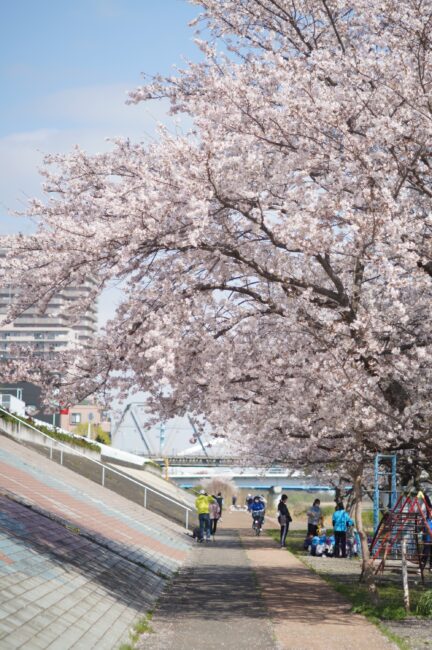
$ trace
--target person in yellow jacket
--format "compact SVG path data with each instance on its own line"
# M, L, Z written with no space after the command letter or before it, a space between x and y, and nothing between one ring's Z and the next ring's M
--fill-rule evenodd
M210 495L209 497L203 488L196 499L195 504L198 514L199 519L200 535L199 541L202 542L205 536L207 543L210 539L211 532L210 523L210 518L209 514L210 508L210 504L215 501Z

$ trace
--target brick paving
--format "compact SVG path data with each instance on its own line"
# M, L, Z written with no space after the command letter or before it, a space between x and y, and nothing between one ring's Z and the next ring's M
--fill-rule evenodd
M21 500L78 528L81 532L118 553L124 553L135 562L139 562L152 570L170 576L181 564L187 555L189 544L182 528L104 488L47 459L7 438L0 436L0 492L18 495Z
M114 650L128 640L128 631L133 623L152 607L166 585L166 579L182 565L190 550L190 541L181 527L154 514L46 459L0 435L0 650L32 649L67 650Z
M0 562L0 649L5 650L23 648L78 649L87 650L102 642L103 649L116 648L123 639L127 639L127 633L135 618L151 608L164 587L165 580L151 572L69 530L62 525L4 496L0 496L0 546L2 555L8 558L7 562Z

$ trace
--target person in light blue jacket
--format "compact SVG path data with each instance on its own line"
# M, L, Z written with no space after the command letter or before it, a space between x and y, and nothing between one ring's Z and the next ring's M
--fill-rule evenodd
M334 555L337 558L341 557L345 558L347 557L346 546L346 536L348 527L353 526L354 523L345 510L342 503L338 503L332 519L335 540Z
M426 565L429 558L429 571L432 572L432 554L431 550L432 546L432 518L428 517L425 524L423 534L423 542L422 561L423 569L426 569Z

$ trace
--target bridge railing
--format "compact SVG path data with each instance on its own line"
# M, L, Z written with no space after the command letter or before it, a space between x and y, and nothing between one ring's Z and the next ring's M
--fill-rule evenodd
M75 448L70 444L56 440L50 436L6 410L0 407L0 412L7 416L7 420L0 417L0 428L7 434L20 441L38 445L34 438L35 434L42 437L48 450L48 456L50 460L58 462L102 485L140 504L145 508L184 524L187 530L190 526L193 509L177 500L134 479L122 472L106 465ZM29 433L33 434L33 440L29 439ZM74 462L74 457L79 459L79 463Z

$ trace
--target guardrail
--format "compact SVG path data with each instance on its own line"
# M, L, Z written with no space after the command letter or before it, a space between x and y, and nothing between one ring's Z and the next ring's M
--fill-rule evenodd
M107 474L111 474L118 477L132 485L137 486L143 490L142 504L144 508L148 508L149 493L181 509L184 513L184 524L186 529L189 529L189 514L193 512L192 508L170 497L159 491L142 484L138 481L115 469L107 466L83 453L71 445L55 439L28 423L24 422L18 417L3 408L0 407L0 411L15 421L16 425L10 426L13 423L0 419L0 426L7 433L13 437L23 439L22 430L25 429L32 431L49 441L49 456L50 460L54 460L54 449L59 448L60 452L59 459L62 466L64 463L64 454L67 452L85 459L85 461L101 468L100 475L100 482L103 487L106 487ZM156 511L162 512L160 508Z

